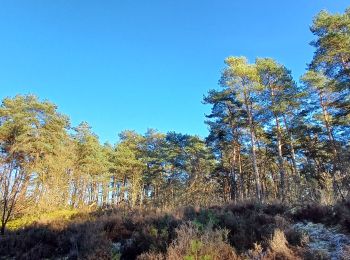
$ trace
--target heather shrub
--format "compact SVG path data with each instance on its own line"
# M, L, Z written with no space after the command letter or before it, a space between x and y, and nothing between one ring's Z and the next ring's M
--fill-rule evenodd
M346 232L350 232L350 200L348 200L336 204L334 208L334 218L336 221Z
M171 211L162 211L155 209L140 209L110 208L106 210L98 210L94 212L80 212L68 217L56 218L37 221L23 228L7 232L5 236L0 237L0 255L5 259L58 259L62 258L73 259L148 259L153 260L174 259L197 260L222 259L297 259L299 254L309 259L316 255L323 258L324 252L316 252L310 253L306 246L309 242L307 235L293 228L291 221L316 219L329 224L340 224L345 229L349 219L349 202L341 202L333 208L329 207L315 207L310 205L300 209L293 213L289 213L285 207L277 204L266 205L251 202L234 205L218 206L208 208L190 207L185 207ZM348 250L344 250L344 254L348 254ZM311 216L315 211L317 216Z
M172 243L169 247L166 254L166 259L172 260L183 259L191 260L192 259L204 259L202 260L211 259L238 259L234 249L229 244L227 240L228 230L223 229L219 229L215 230L211 228L208 228L204 230L199 230L199 228L191 222L187 222L179 227L176 231L177 237Z
M10 258L21 259L42 259L68 256L73 258L90 259L99 259L108 258L110 254L110 243L103 232L100 224L88 221L81 223L70 223L64 220L60 221L56 220L48 224L35 223L23 229L11 232L0 238L0 255Z
M350 200L339 202L334 205L334 206L314 204L310 204L303 206L295 211L291 216L295 221L303 221L307 220L316 223L320 223L328 225L338 225L346 232L350 232Z
M137 260L165 260L165 256L163 254L159 253L151 252L146 252L148 253L143 253L137 257Z
M281 215L285 213L287 209L287 206L285 204L279 203L274 203L272 204L268 204L263 207L263 209L262 209L265 214L272 215Z
M249 249L253 248L255 243L262 245L265 249L267 245L266 241L271 237L275 229L286 230L290 224L283 216L276 214L279 212L284 211L283 207L273 206L275 207L266 206L266 207L260 204L250 202L246 204L241 203L236 205L228 205L224 207L216 212L217 224L220 228L224 228L230 231L228 238L229 243L235 247L237 251L242 253ZM270 212L273 214L270 215L264 212ZM270 208L267 211L266 208Z
M290 245L291 244L293 246L302 246L300 247L306 246L309 242L309 237L306 233L299 230L297 230L294 228L287 228L285 231L285 235Z
M334 220L334 216L332 208L330 206L315 204L308 204L296 210L292 217L297 221L307 220L316 223L321 223L328 224L333 222Z

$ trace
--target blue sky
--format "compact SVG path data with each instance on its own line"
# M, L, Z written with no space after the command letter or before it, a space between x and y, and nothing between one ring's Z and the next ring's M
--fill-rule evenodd
M117 139L117 134L124 129L133 129L141 133L150 128L155 128L163 132L172 131L207 136L204 114L211 109L200 102L210 88L216 88L224 58L231 55L246 56L252 61L257 57L273 57L291 69L297 79L302 74L313 53L313 48L307 44L314 38L309 30L313 18L322 8L334 12L343 12L348 4L343 0L296 0L290 1L252 0L146 0L40 0L0 0L0 98L29 93L36 94L42 99L47 99L58 105L59 111L70 116L73 125L86 120L103 141L114 143Z

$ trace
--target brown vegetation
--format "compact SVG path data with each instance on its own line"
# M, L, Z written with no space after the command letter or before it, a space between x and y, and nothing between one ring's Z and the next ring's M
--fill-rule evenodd
M170 211L160 211L156 209L137 209L131 210L116 208L76 214L70 219L63 220L59 219L46 223L42 221L34 223L27 227L10 232L0 238L0 255L7 258L24 259L36 259L68 257L68 259L195 259L294 259L305 257L309 255L303 235L292 228L293 221L310 220L317 222L324 222L330 225L341 224L344 230L348 230L349 208L350 203L341 203L334 207L321 207L309 205L294 211L280 204L264 205L250 202L237 205L220 206L205 208L185 207ZM335 212L341 221L337 223L328 221ZM312 216L311 212L317 213Z

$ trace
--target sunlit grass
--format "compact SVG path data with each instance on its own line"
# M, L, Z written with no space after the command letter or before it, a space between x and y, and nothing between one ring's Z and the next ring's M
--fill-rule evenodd
M53 212L42 213L38 214L28 215L15 219L12 220L8 222L7 227L10 230L16 230L30 225L34 223L35 222L49 222L55 220L61 219L63 220L67 220L71 219L74 215L78 213L78 210L74 209L60 209L62 210L51 211Z

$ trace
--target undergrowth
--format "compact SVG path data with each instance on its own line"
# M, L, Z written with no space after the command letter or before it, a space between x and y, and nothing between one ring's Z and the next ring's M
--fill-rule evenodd
M92 212L82 212L66 210L48 213L37 217L24 217L10 222L9 228L4 236L0 237L0 251L1 259L55 259L59 258L72 259L172 259L198 260L221 259L291 259L306 258L310 253L306 248L307 240L305 235L293 229L293 223L297 221L312 221L332 225L340 225L344 232L349 232L350 214L350 202L339 203L333 207L329 206L307 205L294 209L281 204L261 204L248 202L232 205L218 206L206 208L190 207L184 207L166 211L155 209L132 209L112 208L105 210L99 209Z

